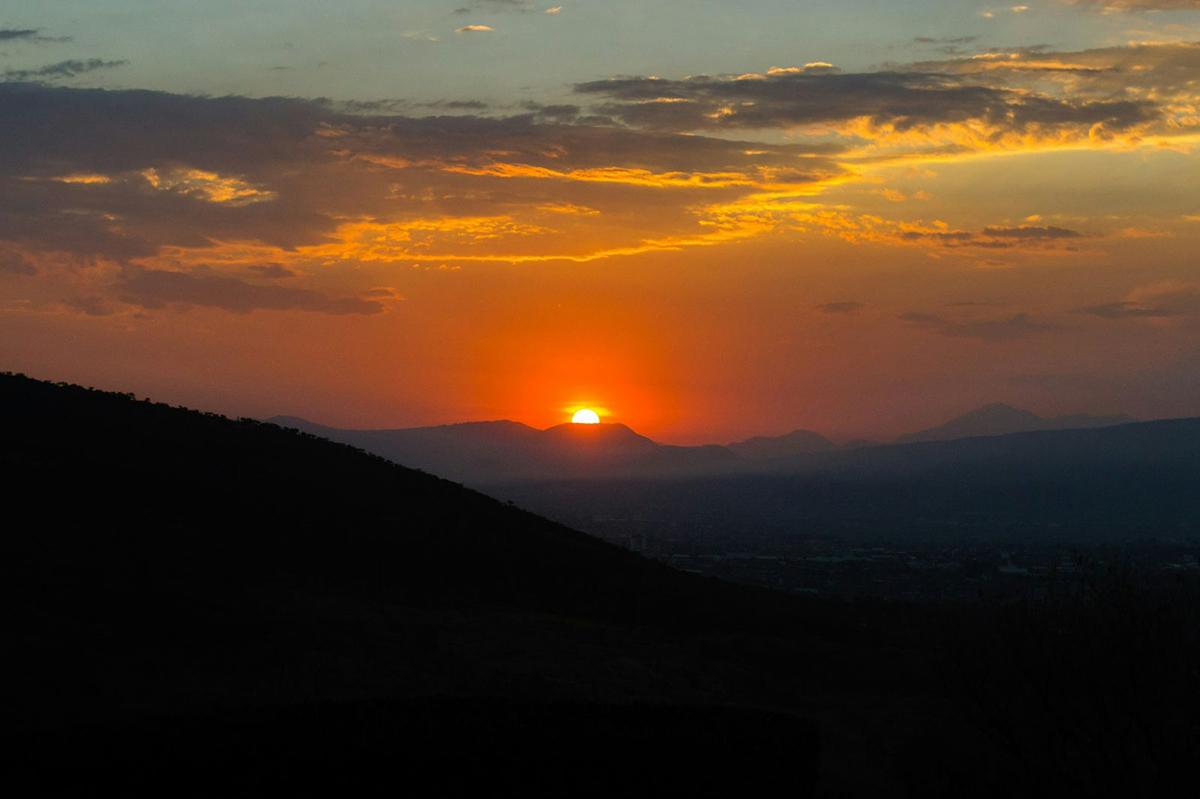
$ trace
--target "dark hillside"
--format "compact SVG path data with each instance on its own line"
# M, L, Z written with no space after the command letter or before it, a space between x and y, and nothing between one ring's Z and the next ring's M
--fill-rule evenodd
M1191 582L1165 592L1139 586L1011 609L817 601L684 575L449 482L295 431L143 402L132 397L2 375L0 456L5 488L4 552L13 621L7 625L6 749L44 796L366 796L384 794L525 796L736 795L916 796L1096 795L1095 786L1121 786L1121 795L1154 796L1192 766L1196 752L1196 596Z
M0 377L0 399L8 421L0 433L0 458L5 466L14 513L29 514L30 524L8 539L27 579L122 588L197 580L232 590L282 584L428 607L483 606L634 622L700 620L711 626L740 592L687 577L625 551L454 484L326 440L250 420L239 421L78 387L52 385L14 375Z
M817 775L814 725L790 713L721 709L730 703L760 706L732 641L759 631L800 629L806 610L779 597L682 574L454 484L324 440L254 421L236 421L114 394L2 375L0 460L5 478L5 557L16 622L6 630L14 668L4 704L18 739L7 743L45 778L42 795L108 788L180 795L370 792L375 788L435 778L458 790L506 795L604 795L653 773L677 786L692 756L729 764L691 782L698 796L777 777L776 767L803 793ZM744 767L770 753L771 764L747 779ZM630 750L614 765L605 753Z

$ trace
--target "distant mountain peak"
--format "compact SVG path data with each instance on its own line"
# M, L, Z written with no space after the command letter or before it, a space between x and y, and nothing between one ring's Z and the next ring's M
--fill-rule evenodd
M1083 428L1094 428L1111 426L1133 422L1132 418L1124 415L1110 416L1095 416L1084 414L1046 418L1024 409L1000 402L987 404L952 419L946 423L897 438L896 443L912 443L1004 435L1015 433Z
M760 436L729 444L728 448L744 459L772 459L832 450L837 447L833 442L816 432L805 429L797 429L780 436L770 437Z
M1001 402L992 402L984 405L963 415L968 416L976 414L1001 413L1005 413L1018 414L1023 416L1036 417L1037 415L1025 409L1019 408L1010 404Z

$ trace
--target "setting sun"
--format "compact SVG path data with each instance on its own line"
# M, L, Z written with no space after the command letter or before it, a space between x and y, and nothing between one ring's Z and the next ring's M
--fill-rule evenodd
M599 424L600 420L599 416L594 410L588 409L582 409L574 413L572 419L572 423L577 424L586 424L590 425Z

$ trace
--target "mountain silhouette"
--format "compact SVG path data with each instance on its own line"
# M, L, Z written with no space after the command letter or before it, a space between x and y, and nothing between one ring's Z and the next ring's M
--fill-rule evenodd
M674 478L778 472L794 461L836 456L840 450L870 450L880 445L876 442L855 440L840 446L814 431L800 429L780 436L755 437L723 446L674 446L658 443L621 424L578 425L564 424L541 430L513 421L474 422L422 428L362 430L332 428L297 417L277 416L269 422L350 445L399 463L479 487L541 480ZM999 403L988 405L933 428L899 437L894 443L905 444L996 436L1035 431L1099 428L1131 423L1130 417L1081 415L1044 418L1027 411Z
M941 425L898 437L895 443L912 443L928 441L939 441L1037 431L1094 428L1120 425L1135 421L1132 417L1122 415L1112 416L1094 416L1085 414L1045 418L1028 411L1000 403L992 403L957 417Z
M872 446L798 455L760 463L754 470L665 480L609 479L537 481L505 486L505 495L546 516L587 529L591 518L637 519L650 530L675 524L688 529L705 529L728 546L779 546L808 531L890 541L1017 540L1090 543L1196 536L1200 531L1200 494L1192 487L1200 468L1200 419L1178 419L1079 429L1039 431L938 441Z
M740 459L732 450L717 446L681 447L659 444L621 424L564 424L541 430L511 421L478 422L408 429L350 430L327 427L300 418L283 416L271 418L268 422L357 447L393 461L469 484L483 485L518 480L576 477L684 475L709 472L733 466Z
M809 430L799 429L781 436L771 437L756 437L726 445L741 458L755 460L780 458L799 454L830 451L837 447L834 443L818 433Z

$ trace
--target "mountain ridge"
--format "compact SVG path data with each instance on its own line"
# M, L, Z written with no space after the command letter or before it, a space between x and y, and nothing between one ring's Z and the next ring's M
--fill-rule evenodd
M563 423L542 430L513 420L466 422L426 427L354 430L328 427L295 416L276 416L266 421L355 446L402 464L479 486L520 480L633 477L681 477L740 472L776 471L799 459L835 457L837 453L937 441L947 441L1039 431L1100 428L1134 422L1127 416L1102 417L1083 414L1048 418L1002 403L991 403L931 428L901 436L890 442L851 441L840 446L814 430L798 429L779 436L759 436L723 445L679 446L659 443L621 423L586 425Z
M1027 410L1003 403L989 403L933 427L902 435L894 439L894 443L903 444L930 441L945 441L1028 432L1073 429L1089 429L1121 425L1138 421L1128 415L1099 416L1088 414L1077 414L1052 417L1043 417Z

